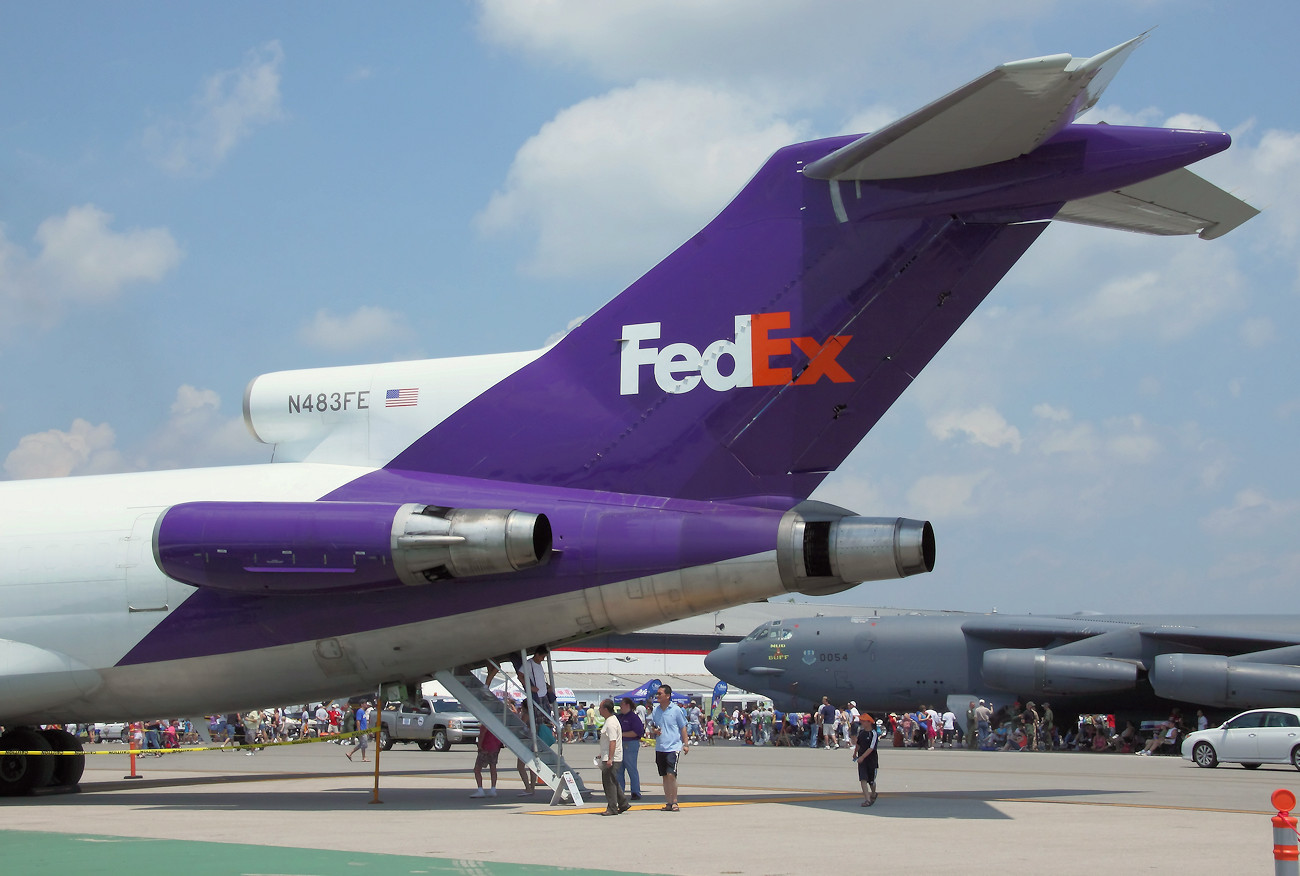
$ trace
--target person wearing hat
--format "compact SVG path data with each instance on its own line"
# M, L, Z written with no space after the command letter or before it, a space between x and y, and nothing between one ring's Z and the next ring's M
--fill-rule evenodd
M849 723L849 739L855 739L859 729L860 714L855 701L849 701L847 711Z
M1033 701L1027 703L1024 710L1019 717L1026 742L1025 750L1032 751L1037 750L1038 728L1039 717Z
M857 767L859 780L864 797L861 807L871 807L877 799L876 780L878 769L878 749L879 735L876 730L875 723L870 714L861 714L860 725L853 752L853 760Z
M991 722L992 712L984 699L980 699L975 711L976 724L979 746L982 749L988 748L991 731Z

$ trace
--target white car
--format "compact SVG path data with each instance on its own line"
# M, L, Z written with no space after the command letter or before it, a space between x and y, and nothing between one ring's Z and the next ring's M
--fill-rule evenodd
M1220 762L1241 763L1246 769L1253 769L1264 763L1291 764L1300 770L1300 709L1278 708L1251 710L1238 715L1218 727L1188 734L1182 745L1182 756L1203 768L1213 768Z

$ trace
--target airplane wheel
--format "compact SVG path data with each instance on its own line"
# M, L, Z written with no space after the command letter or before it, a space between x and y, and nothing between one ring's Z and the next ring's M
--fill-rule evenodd
M85 754L75 756L56 756L45 759L53 761L53 773L49 783L52 786L73 788L78 784L85 768ZM53 751L84 751L80 741L66 731L59 729L47 729L38 731Z
M51 751L51 745L37 732L28 728L19 727L11 730L0 736L0 796L15 796L29 793L34 790L48 785L54 770L53 757L8 753L19 751Z
M1200 742L1195 745L1192 753L1194 762L1200 767L1205 768L1212 768L1216 767L1218 763L1217 756L1213 748L1209 743L1204 742Z

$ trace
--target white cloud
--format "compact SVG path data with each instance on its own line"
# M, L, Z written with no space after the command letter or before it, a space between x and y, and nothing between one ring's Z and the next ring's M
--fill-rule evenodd
M812 498L848 509L867 516L890 513L900 513L899 509L890 507L890 503L876 478L851 469L842 469L833 477L822 483L814 493Z
M1021 437L1018 429L1010 425L991 405L983 405L974 409L959 411L949 411L929 419L926 424L932 434L941 440L946 441L959 434L965 434L969 442L993 448L1008 447L1014 452L1019 452L1021 445Z
M1066 428L1053 429L1036 442L1038 451L1046 456L1063 455L1083 458L1093 456L1098 452L1099 442L1095 427L1089 423L1078 423Z
M1054 406L1047 403L1041 403L1036 405L1032 409L1032 413L1038 418L1056 422L1064 422L1070 420L1072 416L1068 409Z
M165 421L132 451L124 451L116 447L116 432L108 423L93 425L78 417L67 432L55 429L24 436L5 459L4 471L12 479L42 478L262 462L268 461L269 449L257 443L244 426L242 416L226 417L222 415L220 397L216 392L187 385L179 386Z
M628 82L641 78L670 76L683 81L723 81L809 104L830 93L858 95L878 82L907 82L929 92L935 81L912 82L947 73L929 59L938 52L950 63L962 67L966 55L975 60L969 75L981 73L989 64L976 33L1006 35L1007 21L1016 28L1042 14L1044 7L1038 0L1006 0L997 4L973 4L959 0L916 0L908 4L863 3L858 0L768 0L759 4L742 0L623 0L611 3L606 0L479 0L479 30L486 40L552 63L584 68L609 81Z
M1267 317L1258 317L1245 320L1239 330L1240 337L1247 346L1253 348L1260 348L1270 344L1276 339L1276 330L1273 321Z
M527 269L541 275L570 276L605 268L643 267L666 254L718 211L773 150L801 138L803 130L775 118L767 106L726 90L658 81L645 81L566 108L519 149L503 188L495 193L477 220L482 232L492 234L521 229L536 233L536 247Z
M1075 307L1069 319L1071 327L1090 336L1114 337L1135 332L1156 337L1166 342L1181 339L1214 322L1226 312L1244 306L1245 282L1237 267L1235 255L1230 247L1203 246L1183 246L1155 266L1109 279Z
M963 516L975 513L977 509L971 503L976 488L990 477L991 471L985 470L980 472L957 475L928 475L919 479L908 492L909 505L918 509L928 517Z
M142 470L169 469L266 461L267 449L255 441L244 426L242 415L227 417L222 414L220 395L209 389L202 389L186 384L179 387L169 410L168 419L146 439L141 450L135 456L135 468Z
M299 330L300 341L309 346L333 352L356 350L408 340L412 332L401 314L380 307L362 306L350 314L339 316L326 309L319 310L311 321Z
M0 318L10 325L30 321L48 325L60 319L69 305L99 303L115 298L128 284L159 281L181 261L183 252L166 228L111 230L112 216L91 203L70 208L65 215L46 218L36 230L35 242L39 248L34 257L23 247L7 239L0 227Z
M1150 433L1143 418L1137 415L1133 415L1107 422L1107 428L1110 433L1105 442L1105 447L1109 458L1119 463L1134 464L1148 463L1161 453L1162 446L1158 439Z
M1300 514L1300 501L1273 499L1260 490L1249 487L1236 493L1232 506L1216 509L1201 519L1202 527L1207 533L1237 538L1244 536L1258 536L1281 529L1293 529L1296 519Z
M1031 446L1044 456L1069 457L1061 464L1085 469L1100 465L1108 469L1116 464L1131 465L1149 463L1161 453L1162 445L1141 416L1135 414L1106 420L1100 427L1093 423L1081 422L1052 427L1045 434L1032 436Z
M164 119L149 128L144 135L145 144L161 167L169 173L178 176L210 174L239 143L247 139L256 128L281 119L280 69L284 56L280 43L274 40L248 52L241 66L216 73L206 78L198 94L193 98L190 112L185 119Z
M7 455L4 465L5 473L12 479L63 477L70 475L101 473L121 470L122 462L121 455L113 446L115 439L114 430L107 424L93 425L78 417L67 432L54 429L22 437L17 447Z
M1158 126L1169 128L1198 131L1222 131L1225 129L1215 121L1203 116L1192 113L1180 113L1168 118Z

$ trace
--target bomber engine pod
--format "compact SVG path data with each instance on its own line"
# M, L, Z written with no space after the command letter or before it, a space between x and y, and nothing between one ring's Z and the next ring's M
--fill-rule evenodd
M930 522L900 518L871 518L852 516L846 510L815 502L806 502L797 507L784 521L778 560L787 589L811 595L834 594L863 582L898 578L933 571L935 559L935 536Z
M982 677L986 683L998 689L1020 693L1074 695L1131 690L1137 680L1137 665L1132 662L1108 657L1049 653L1041 649L997 649L984 653L982 664Z
M1155 692L1164 698L1226 708L1249 708L1266 707L1293 700L1300 691L1300 666L1263 663L1206 654L1165 654L1158 656L1148 677Z
M552 531L546 515L513 510L457 509L423 505L350 502L197 502L172 506L160 516L154 532L154 558L167 575L192 586L247 593L343 592L427 583L436 579L507 573L543 564L551 555Z

